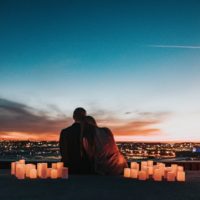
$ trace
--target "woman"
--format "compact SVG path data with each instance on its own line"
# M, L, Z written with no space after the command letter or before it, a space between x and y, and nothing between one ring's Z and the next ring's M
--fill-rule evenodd
M115 142L112 132L107 128L100 128L98 127L94 118L90 116L86 116L86 124L88 124L84 127L83 142L83 148L90 158L93 163L94 161L94 169L95 173L105 175L118 175L122 173L124 168L127 167L127 163L125 159L121 153L120 153L118 148Z

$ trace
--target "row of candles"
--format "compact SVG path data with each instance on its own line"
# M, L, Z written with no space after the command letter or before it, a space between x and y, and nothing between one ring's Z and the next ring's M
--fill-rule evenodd
M37 163L37 165L33 164L27 164L26 165L25 160L19 160L19 161L11 163L11 174L15 176L19 179L24 179L26 178L35 179L39 178L44 179L48 178L55 179L59 178L68 179L68 168L64 167L64 166L63 162L52 163L52 167L50 168L48 168L48 164L46 163Z
M164 179L168 181L180 181L184 182L185 180L185 172L183 167L176 164L171 164L171 166L170 167L166 167L164 163L156 163L156 165L154 165L152 160L147 160L149 161L143 161L142 160L141 165L139 163L135 162L131 162L131 164L130 168L124 168L124 177L128 178L132 178L142 180L146 180L150 178L151 178L155 181L161 181Z

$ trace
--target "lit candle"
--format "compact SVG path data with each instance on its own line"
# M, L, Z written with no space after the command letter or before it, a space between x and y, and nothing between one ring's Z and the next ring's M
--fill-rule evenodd
M48 168L47 163L41 163L41 170L40 175L41 173L41 178L43 179L47 178L47 166Z
M153 179L156 181L162 181L162 170L160 169L156 169L154 170Z
M178 166L177 169L177 171L184 171L184 170L183 166Z
M147 175L145 171L139 171L138 174L138 179L141 180L146 180L147 179Z
M26 176L26 177L30 177L30 171L31 169L35 169L37 167L33 164L26 164L25 166L26 174L25 172Z
M149 166L148 169L148 173L149 175L153 175L154 170L153 166Z
M172 168L170 167L165 167L164 172L164 178L167 179L167 173L172 171Z
M129 178L130 176L130 168L124 168L124 177Z
M53 168L47 168L47 178L50 178L51 176L51 169Z
M51 178L53 179L57 179L58 177L57 169L51 169Z
M185 180L185 172L183 171L178 171L177 174L177 181L179 181L184 182Z
M138 163L136 162L131 162L131 169L136 169L138 165Z
M31 168L33 169L30 169L30 176L29 174L30 179L36 179L37 177L37 170L35 168Z
M169 182L174 181L175 181L175 172L168 172L167 175L167 181L171 181Z
M16 162L11 162L11 175L15 175L16 167Z
M145 166L147 166L147 161L141 161L141 169Z
M62 162L57 162L56 165L57 163L57 168L64 167L64 163Z
M68 168L67 167L63 167L62 169L62 173L61 178L64 179L68 179Z
M172 171L176 174L177 173L177 169L178 165L177 164L173 164L171 165Z
M152 160L148 160L147 162L147 166L150 167L154 166L153 165L153 161Z
M52 163L52 167L53 169L57 169L57 163Z
M62 162L58 162L57 165L58 174L58 178L61 178L62 176L62 168L64 167L64 163Z
M138 170L136 169L130 169L130 177L133 178L137 179L138 177Z
M19 179L24 179L25 177L25 164L17 163L16 166L16 177Z
M23 159L22 159L18 161L20 164L25 164L25 160Z

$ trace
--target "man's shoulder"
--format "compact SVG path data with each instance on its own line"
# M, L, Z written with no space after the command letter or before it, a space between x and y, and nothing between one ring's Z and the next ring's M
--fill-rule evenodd
M74 131L74 129L76 129L79 125L76 123L72 124L72 125L61 130L61 134L68 134Z

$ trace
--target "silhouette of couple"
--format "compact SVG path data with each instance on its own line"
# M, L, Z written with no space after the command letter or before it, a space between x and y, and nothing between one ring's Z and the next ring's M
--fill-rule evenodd
M75 122L70 126L66 128L61 131L59 143L60 147L61 159L65 166L69 168L69 174L90 174L113 175L118 175L122 173L124 168L127 167L127 163L124 157L119 151L114 139L112 132L107 128L102 128L98 127L94 118L90 116L86 116L86 110L80 107L75 109L73 114L73 118Z

